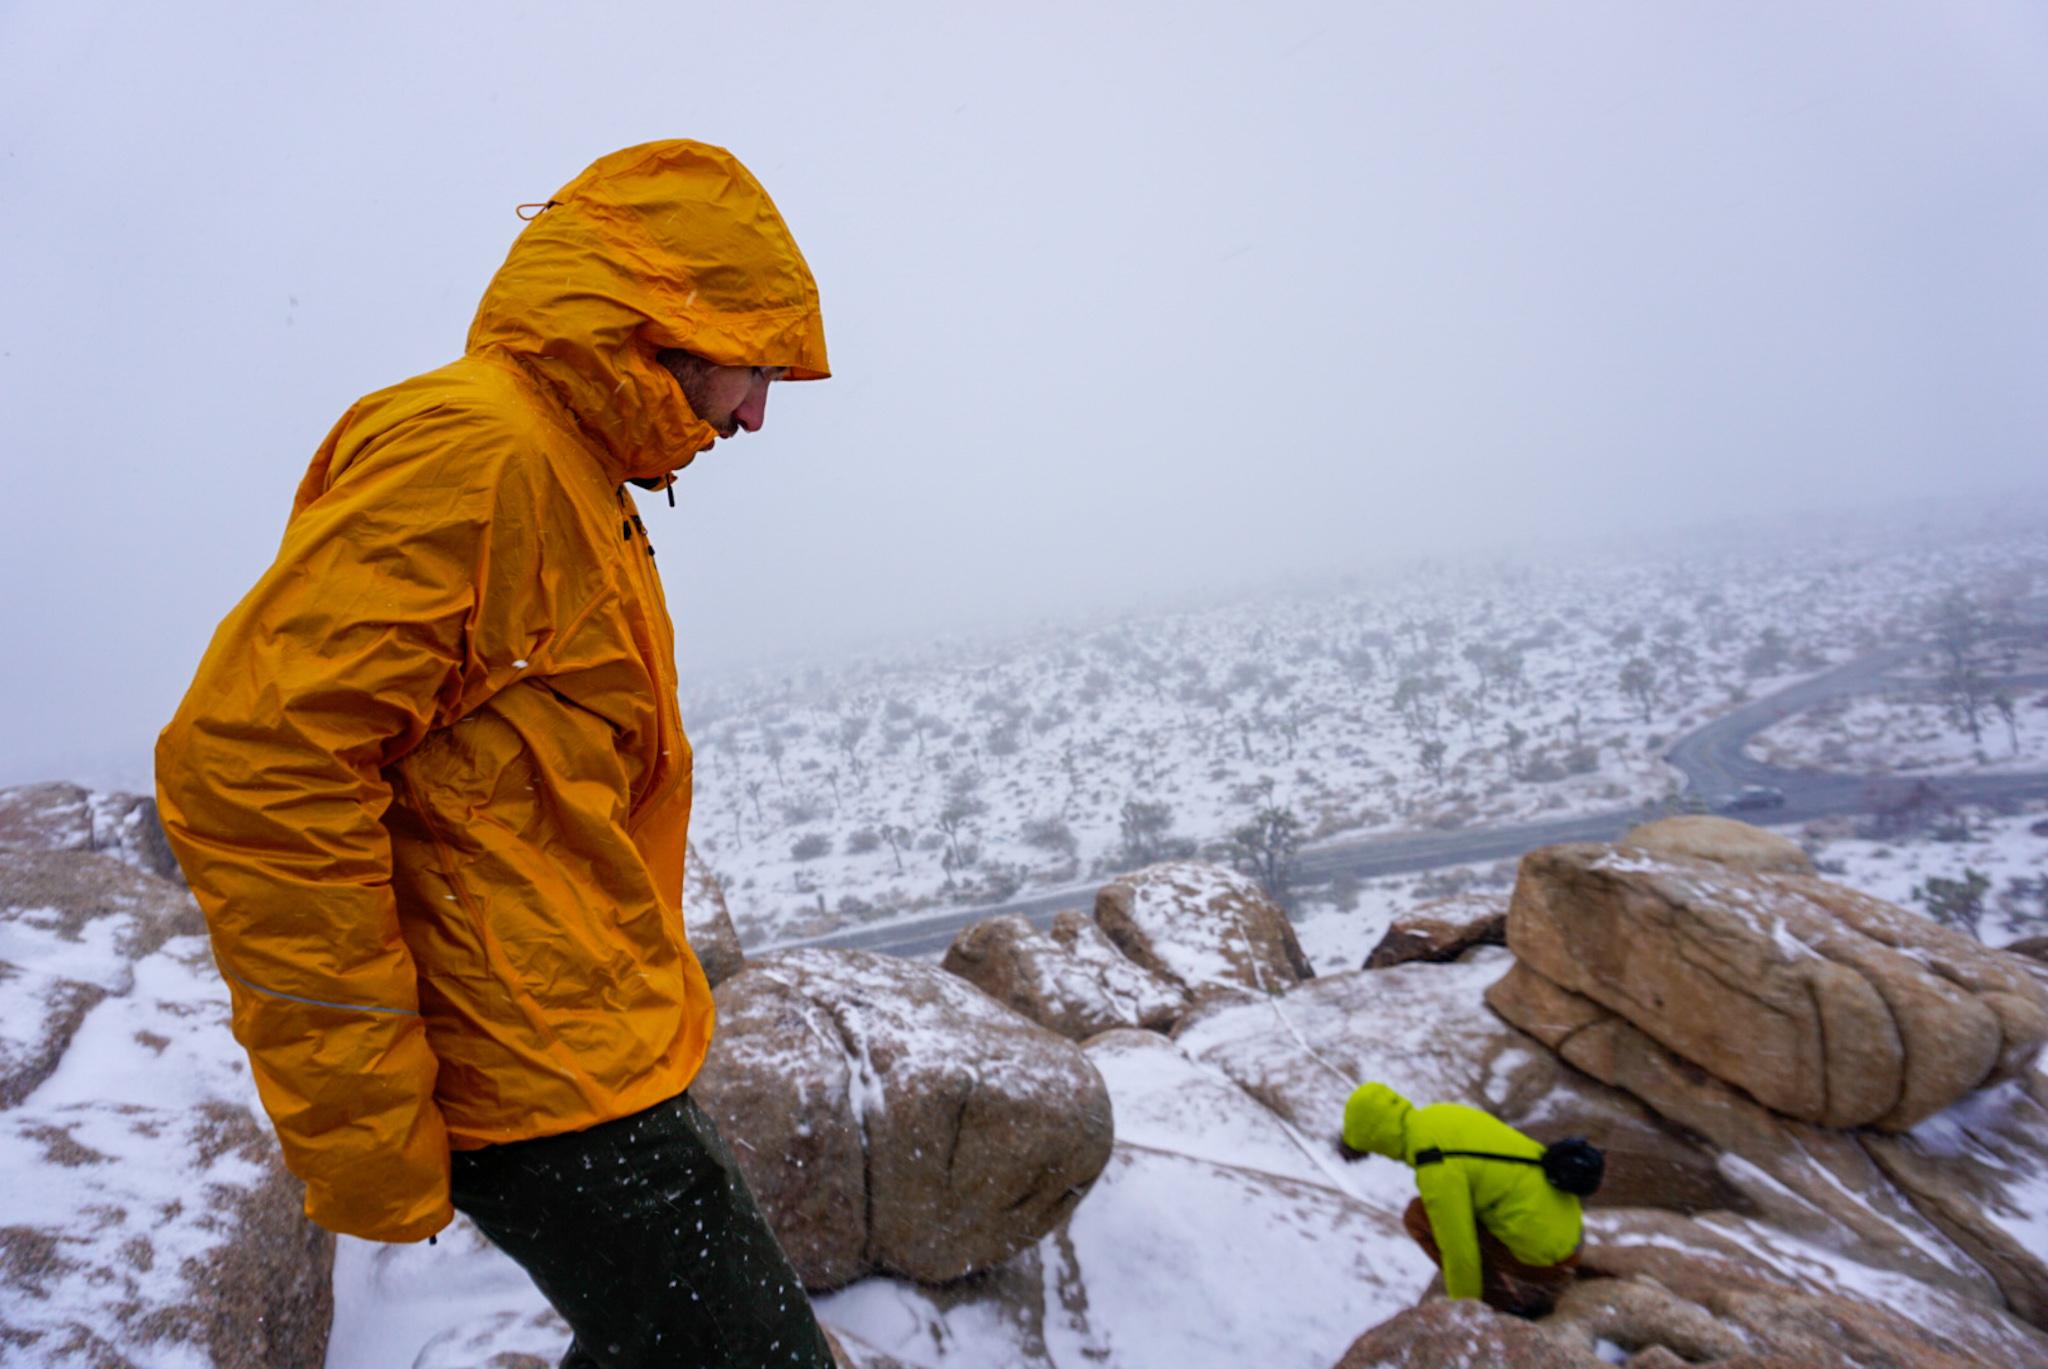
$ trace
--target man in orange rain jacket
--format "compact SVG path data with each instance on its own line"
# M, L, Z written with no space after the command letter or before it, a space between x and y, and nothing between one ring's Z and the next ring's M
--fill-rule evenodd
M711 1124L686 1096L713 1034L713 999L680 920L692 755L679 721L671 627L649 543L626 484L659 487L719 437L760 428L771 380L825 378L828 368L815 280L774 205L747 169L722 149L670 140L603 157L535 212L484 296L461 359L358 401L324 441L300 485L277 560L220 627L157 750L158 798L172 844L207 917L240 1040L312 1219L334 1231L401 1243L430 1237L460 1208L530 1272L576 1333L566 1366L830 1364L806 1299Z

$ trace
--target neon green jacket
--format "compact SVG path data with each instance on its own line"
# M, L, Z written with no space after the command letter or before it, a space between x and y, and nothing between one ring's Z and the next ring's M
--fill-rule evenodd
M1483 1286L1476 1224L1481 1224L1526 1265L1545 1266L1562 1262L1578 1248L1583 1233L1580 1199L1551 1186L1538 1166L1499 1161L1450 1157L1416 1168L1417 1185L1441 1255L1446 1291L1450 1298L1478 1299ZM1454 1104L1433 1104L1419 1109L1384 1084L1368 1083L1353 1091L1344 1110L1343 1139L1352 1150L1383 1155L1414 1166L1416 1153L1431 1148L1477 1151L1537 1158L1545 1147L1483 1111Z

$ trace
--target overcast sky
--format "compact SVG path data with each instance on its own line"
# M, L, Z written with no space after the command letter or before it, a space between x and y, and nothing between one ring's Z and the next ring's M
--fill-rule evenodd
M607 150L682 135L732 147L774 195L820 280L835 379L777 388L764 431L710 451L683 475L676 511L645 498L687 671L879 635L896 638L1334 569L1393 554L1955 491L2040 490L2048 481L2048 11L2035 0L1804 3L831 5L248 4L0 0L0 627L0 779L135 780L217 621L269 561L305 460L353 398L457 355L478 296L520 227L513 206L544 197Z

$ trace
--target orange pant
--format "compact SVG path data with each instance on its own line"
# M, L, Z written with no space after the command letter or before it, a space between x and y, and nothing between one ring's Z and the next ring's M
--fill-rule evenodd
M1556 1265L1530 1266L1517 1259L1485 1226L1475 1224L1482 1265L1482 1301L1497 1310L1524 1317L1541 1317L1552 1311L1564 1289L1572 1282L1580 1259L1578 1250ZM1443 1262L1422 1200L1413 1199L1404 1212L1404 1229L1440 1269Z

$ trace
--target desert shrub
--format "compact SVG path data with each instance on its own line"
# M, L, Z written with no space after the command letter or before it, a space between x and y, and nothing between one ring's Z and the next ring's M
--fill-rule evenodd
M1021 839L1027 844L1037 849L1072 854L1077 846L1077 839L1070 825L1059 815L1028 819L1020 830Z
M809 833L798 839L791 847L792 858L798 861L809 861L826 855L830 852L832 843L829 837L821 833Z
M846 853L852 855L860 855L872 852L881 846L881 838L878 832L871 828L860 828L849 834L845 846Z
M828 806L820 796L802 795L782 801L778 806L786 824L794 826L818 820L827 815Z

